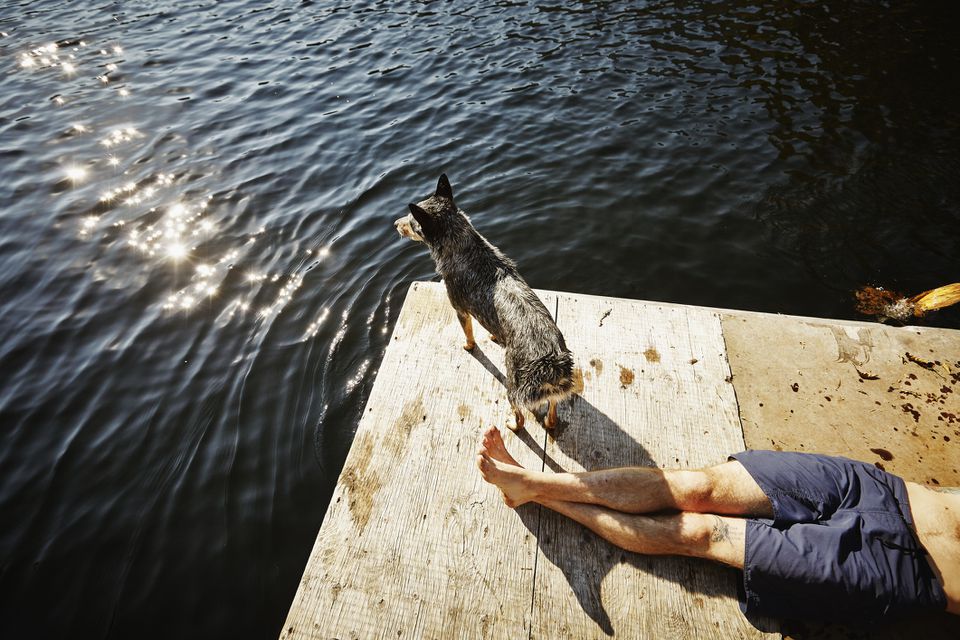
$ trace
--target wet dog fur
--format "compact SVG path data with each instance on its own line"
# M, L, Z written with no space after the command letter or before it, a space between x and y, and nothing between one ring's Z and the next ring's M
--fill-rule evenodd
M523 427L524 419L520 406L534 411L545 403L549 405L543 424L551 430L557 423L556 404L570 396L574 390L572 353L567 349L562 334L546 308L520 275L515 264L471 226L468 216L454 204L452 188L445 174L441 175L434 195L409 207L410 213L394 223L401 236L424 243L430 251L466 338L465 349L469 351L475 347L471 318L475 318L505 350L506 386L515 421L510 427L516 431Z

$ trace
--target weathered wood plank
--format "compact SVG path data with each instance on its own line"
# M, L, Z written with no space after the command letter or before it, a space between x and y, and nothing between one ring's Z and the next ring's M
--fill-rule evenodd
M583 371L585 387L582 396L560 410L561 425L547 445L547 466L572 471L628 465L653 465L661 467L700 467L724 461L727 455L744 447L717 313L691 307L666 306L616 299L559 294L558 322ZM739 572L710 563L687 559L644 557L617 549L570 520L544 509L540 530L531 637L537 638L652 637L758 637L764 635L743 618L735 598Z
M725 314L723 324L741 405L745 440L754 448L778 448L842 455L880 464L884 468L919 483L960 486L960 331L912 327L895 328L872 323L844 324L813 319L787 319L766 315Z
M493 488L482 481L474 465L481 429L492 423L504 424L510 414L505 392L494 374L503 371L502 350L475 324L478 346L472 355L462 349L463 334L440 284L412 284L330 505L282 633L281 638L468 638L527 638L536 548L535 537L518 525ZM507 435L509 445L526 465L541 461Z

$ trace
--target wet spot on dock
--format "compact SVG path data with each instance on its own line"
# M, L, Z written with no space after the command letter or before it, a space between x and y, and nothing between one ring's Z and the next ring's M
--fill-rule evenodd
M414 427L420 423L426 421L427 416L423 412L423 406L422 399L419 395L415 400L406 405L397 422L394 429L388 431L386 436L381 443L388 451L395 455L399 455L404 448Z
M660 355L657 350L653 347L648 347L644 352L645 359L649 362L660 362Z
M799 388L799 384L795 382L791 385L791 388L794 392L798 392Z
M601 360L596 358L590 360L590 365L595 369L598 376L602 373L603 369L603 364Z
M634 382L635 376L634 372L630 369L620 366L620 381L622 386L625 387L630 385Z
M462 421L466 420L470 415L470 411L469 407L465 404L460 404L457 410L461 420Z
M348 505L353 521L361 535L364 531L371 514L374 501L384 482L374 471L369 468L374 452L374 438L364 432L354 442L340 481L348 491ZM422 398L419 396L407 404L393 427L385 432L385 436L377 442L378 456L399 460L414 428L426 420L423 408Z
M342 472L340 482L346 487L348 494L348 506L355 525L362 534L368 522L372 509L373 497L383 485L376 473L369 472L368 468L370 464L374 448L373 438L366 434L356 439L352 447L349 464Z
M871 448L870 451L879 456L882 460L887 461L891 461L894 457L892 453L887 450L880 448Z

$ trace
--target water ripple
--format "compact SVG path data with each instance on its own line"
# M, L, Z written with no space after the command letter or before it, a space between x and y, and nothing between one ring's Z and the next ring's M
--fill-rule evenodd
M957 279L960 165L955 9L923 2L885 3L883 10L859 3L688 3L672 2L291 3L244 1L187 5L27 2L0 7L0 200L0 423L0 514L9 526L0 531L0 636L44 635L269 637L278 633L410 282L435 276L423 248L398 238L390 223L446 170L476 227L514 258L534 287L799 314L854 318L851 291L868 282L917 292ZM958 315L946 310L928 321L960 328Z

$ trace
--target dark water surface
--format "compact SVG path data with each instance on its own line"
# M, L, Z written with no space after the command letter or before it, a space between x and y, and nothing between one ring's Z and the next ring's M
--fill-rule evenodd
M542 288L805 315L854 318L852 289L876 283L914 293L960 279L960 50L955 2L262 2L235 2L25 2L0 8L0 373L0 637L271 638L280 630L408 285L434 275L423 249L398 238L390 223L410 201L428 195L443 170L477 227L517 262L532 285ZM948 310L930 318L929 324L959 328L960 314Z

